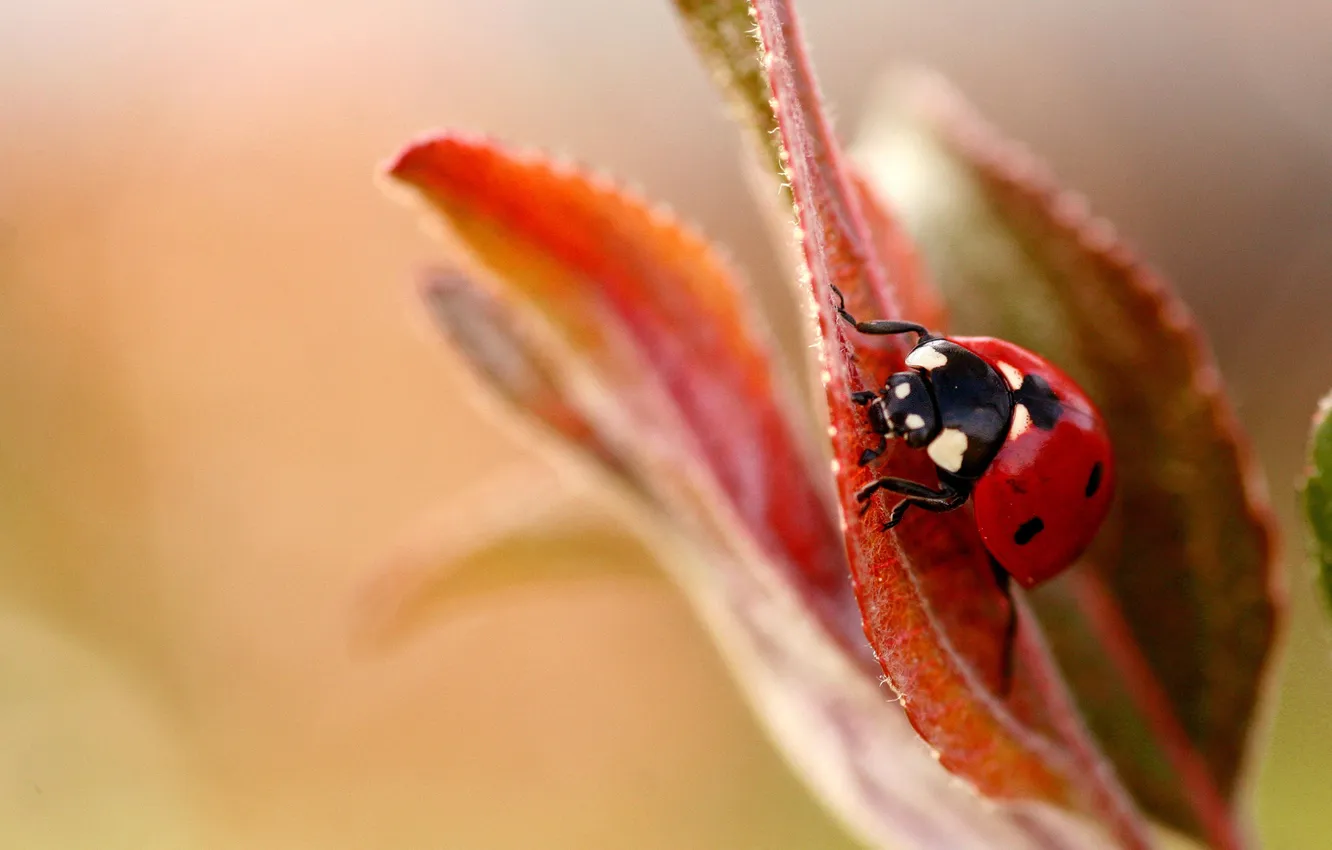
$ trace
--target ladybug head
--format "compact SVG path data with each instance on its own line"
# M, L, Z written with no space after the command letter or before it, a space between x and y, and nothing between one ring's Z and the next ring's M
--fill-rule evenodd
M892 375L881 392L882 402L873 406L870 411L872 425L878 432L899 437L911 448L920 448L927 445L939 431L939 418L933 397L922 378L914 372L903 372Z

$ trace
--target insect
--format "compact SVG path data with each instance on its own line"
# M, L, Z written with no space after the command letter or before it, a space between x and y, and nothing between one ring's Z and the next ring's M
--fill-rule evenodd
M881 489L905 497L891 510L885 529L899 524L910 507L937 512L955 510L971 499L980 536L996 562L1024 587L1033 587L1057 575L1079 557L1093 539L1110 507L1115 481L1111 443L1101 414L1075 381L1048 361L1010 342L988 337L942 337L915 323L887 320L859 322L848 312L838 291L839 315L863 334L917 334L917 342L904 361L911 370L892 374L881 391L856 393L852 400L866 408L870 427L881 436L879 445L861 455L861 466L870 463L886 449L888 437L900 438L911 448L924 449L937 468L939 487L893 477L878 478L860 490L856 498L866 504Z

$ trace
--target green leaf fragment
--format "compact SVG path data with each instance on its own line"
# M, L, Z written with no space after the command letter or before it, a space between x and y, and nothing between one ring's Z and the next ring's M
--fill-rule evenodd
M1309 449L1310 469L1303 493L1304 509L1311 535L1311 550L1323 599L1332 613L1332 415L1332 393L1321 401L1315 417Z

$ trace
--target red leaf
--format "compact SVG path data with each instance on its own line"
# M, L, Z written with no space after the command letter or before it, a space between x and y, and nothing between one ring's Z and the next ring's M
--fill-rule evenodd
M838 534L810 470L812 452L783 409L794 393L775 383L761 318L748 314L729 271L705 241L603 181L530 157L515 157L486 142L446 135L411 146L390 168L393 176L412 185L440 212L477 258L540 311L583 357L593 357L616 402L636 412L631 425L641 433L622 433L612 451L630 456L635 439L669 446L682 462L711 472L727 503L763 551L783 564L822 608L821 615L840 628L853 604L846 588ZM846 641L858 640L850 628L843 628Z
M866 164L907 220L969 332L1000 335L1042 354L1071 371L1099 404L1117 449L1120 505L1088 557L1089 565L1033 597L1086 716L1134 793L1155 816L1220 848L1243 845L1229 803L1273 639L1277 607L1271 521L1260 479L1228 408L1215 365L1187 309L1157 274L1145 267L1081 199L1060 189L1044 168L996 134L938 80L914 78L896 90L888 121L866 143Z
M864 521L850 520L847 540L854 585L870 640L915 729L939 752L941 762L990 797L1013 800L1038 799L1084 812L1114 830L1124 844L1148 846L1145 828L1064 697L1062 685L1028 617L1021 628L1023 694L1011 711L984 690L973 668L958 651L960 634L949 634L941 611L925 595L922 579L897 536L876 531L885 514L875 506ZM849 295L863 290L878 297L888 316L901 315L892 290L883 276L851 182L841 165L841 154L822 114L815 83L807 65L794 13L783 0L754 0L764 54L821 327L827 396L834 426L834 452L841 463L837 481L844 512L856 515L855 492L871 475L856 468L856 460L872 439L862 416L850 401L851 393L864 387L852 349L835 311L831 288L836 285ZM949 578L962 585L976 582L975 549L967 544L967 558L948 564ZM967 604L967 591L957 586L946 598L948 607ZM884 468L898 474L904 453L894 453ZM901 368L900 362L885 356L888 366Z

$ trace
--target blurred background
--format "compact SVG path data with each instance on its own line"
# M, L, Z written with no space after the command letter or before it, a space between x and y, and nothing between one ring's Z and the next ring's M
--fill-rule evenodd
M373 578L406 557L428 562L469 519L449 507L530 456L471 407L458 365L434 338L413 301L414 272L439 255L410 214L380 195L373 170L407 138L431 126L460 126L571 154L637 181L733 248L772 305L787 292L739 170L739 141L663 0L236 1L223 4L8 0L0 5L0 643L0 837L21 848L851 848L763 739L689 611L640 550L589 519L586 543L493 555L515 572L574 563L620 569L621 577L533 585L461 599L385 654L356 652L348 639ZM1028 141L1177 282L1207 328L1289 530L1308 416L1332 378L1332 6L1311 0L1058 2L817 0L802 9L824 87L849 135L881 72L892 63L923 62L941 69L1005 130ZM1269 848L1323 848L1332 837L1332 645L1313 599L1298 535L1286 537L1294 620L1254 789L1256 820Z

